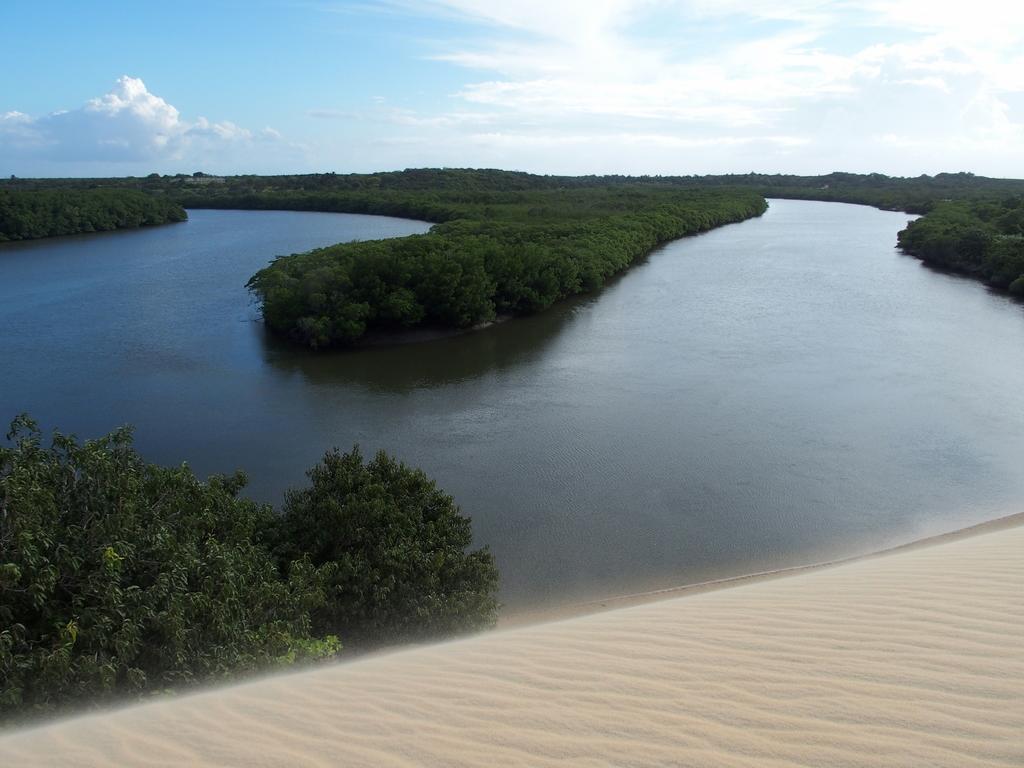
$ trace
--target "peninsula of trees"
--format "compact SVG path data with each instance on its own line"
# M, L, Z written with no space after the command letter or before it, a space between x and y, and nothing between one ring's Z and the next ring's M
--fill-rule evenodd
M412 193L377 197L343 196L316 199L308 196L268 195L261 199L268 207L288 206L398 212L444 221L425 235L379 241L345 244L280 258L254 276L249 284L261 301L267 326L315 349L353 343L370 331L392 332L424 325L447 328L466 328L495 319L499 315L520 315L541 311L559 299L597 288L663 242L762 214L767 204L756 192L736 191L598 187L589 189L478 193L473 195Z
M335 656L342 652L481 629L495 622L498 574L487 549L471 551L471 522L432 480L382 453L367 462L356 449L346 454L331 450L308 474L308 486L289 492L279 512L239 496L246 480L240 475L199 480L187 466L163 467L147 463L134 451L127 428L86 444L59 434L45 447L35 424L21 416L0 448L0 721L118 697L150 695L200 682Z
M1007 197L1001 200L947 201L937 203L927 215L910 223L907 228L899 233L899 245L906 252L931 265L976 277L997 288L1024 297L1024 197Z
M29 190L0 188L0 241L37 239L54 236L115 230L184 221L188 217L182 206L164 196L157 196L130 189L71 189L65 188Z

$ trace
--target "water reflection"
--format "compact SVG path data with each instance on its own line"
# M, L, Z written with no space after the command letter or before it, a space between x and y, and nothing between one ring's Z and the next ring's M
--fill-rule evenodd
M437 389L498 373L541 359L557 337L573 319L579 308L595 301L594 296L567 301L542 314L497 324L485 329L424 341L374 346L312 354L291 344L260 326L256 330L264 350L265 359L273 368L290 375L299 374L305 382L318 386L340 385L361 387L372 392L399 393L415 389Z

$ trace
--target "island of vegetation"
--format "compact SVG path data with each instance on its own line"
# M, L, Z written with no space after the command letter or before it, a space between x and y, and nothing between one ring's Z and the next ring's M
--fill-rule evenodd
M0 241L27 240L54 236L107 231L185 221L188 215L181 205L167 198L129 189L65 189L13 190L0 188Z
M152 695L206 681L332 657L344 652L486 628L496 620L498 575L487 549L471 550L471 522L433 481L382 453L367 462L356 448L347 454L330 451L308 473L309 485L288 493L280 511L240 497L244 476L216 476L201 482L186 465L167 468L144 462L134 450L128 428L85 444L58 433L46 447L34 422L19 416L0 451L0 722L119 697Z

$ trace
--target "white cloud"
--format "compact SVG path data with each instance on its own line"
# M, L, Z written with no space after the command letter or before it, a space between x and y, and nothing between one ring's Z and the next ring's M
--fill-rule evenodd
M0 116L0 159L25 158L51 162L141 164L216 162L227 155L242 153L260 143L282 141L280 134L270 127L254 132L229 121L213 122L202 116L190 122L182 118L179 110L160 97L150 92L141 79L123 75L116 82L112 90L76 109L57 111L34 119L17 111Z
M34 137L32 126L32 119L26 114L16 111L9 111L0 115L0 141L4 140L14 143L31 143Z
M307 111L307 115L319 119L378 123L414 127L450 127L470 125L484 125L498 121L499 116L493 113L473 112L453 112L432 116L426 116L409 109L382 106L382 102L375 100L373 108L361 110L317 109Z
M227 141L252 139L253 135L251 131L240 127L229 121L213 123L201 116L194 124L184 130L183 136L213 138Z
M959 5L928 0L594 0L508 0L385 0L388 7L468 21L458 36L439 43L431 58L457 65L466 72L466 82L452 93L451 109L407 118L410 128L446 127L449 140L470 139L470 147L505 148L516 158L529 158L529 147L538 150L527 167L541 170L551 158L539 150L556 146L593 156L620 147L625 158L639 145L679 149L664 170L737 170L749 164L748 149L768 146L779 152L800 148L802 171L841 168L916 173L963 167L1006 174L1010 169L993 163L999 151L1019 165L1024 154L1024 5L988 0ZM897 155L884 136L919 136L922 151ZM487 130L482 133L466 115L486 111ZM773 141L773 137L789 137L789 145ZM779 155L768 153L762 159L770 163ZM793 168L793 154L782 159Z
M807 138L792 136L735 137L728 136L689 138L671 134L651 134L623 133L571 135L562 133L548 134L514 134L494 132L473 134L471 138L477 143L494 147L500 146L521 148L538 146L551 147L574 145L592 146L596 144L631 146L651 148L686 149L747 146L756 144L780 147L798 147L807 143Z

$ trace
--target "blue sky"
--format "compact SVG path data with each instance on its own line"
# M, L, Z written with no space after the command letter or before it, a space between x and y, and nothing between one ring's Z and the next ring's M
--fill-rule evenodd
M1024 11L1019 4L989 0L961 3L867 0L527 0L500 2L476 0L214 0L172 3L3 1L0 59L0 173L23 175L137 175L152 172L361 172L423 166L489 166L549 173L664 173L877 171L902 175L964 170L991 175L1024 177Z

